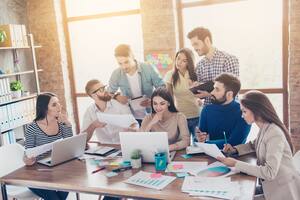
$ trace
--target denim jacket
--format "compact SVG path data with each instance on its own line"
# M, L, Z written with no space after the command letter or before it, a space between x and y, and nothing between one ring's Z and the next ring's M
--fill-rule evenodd
M138 63L137 61L137 68L139 76L139 81L141 85L142 95L146 95L149 99L150 98L153 92L153 87L165 86L165 84L162 79L158 72L150 65L145 63ZM120 67L113 71L113 72L110 78L109 83L108 91L111 93L114 93L120 88L122 95L132 98L132 92L125 72L124 72Z

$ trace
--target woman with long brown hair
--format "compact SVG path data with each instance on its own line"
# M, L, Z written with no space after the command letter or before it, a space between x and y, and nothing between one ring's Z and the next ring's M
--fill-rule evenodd
M296 170L292 160L293 152L293 147L289 133L287 129L279 118L273 106L267 96L261 92L257 91L250 91L245 93L241 100L241 108L243 117L248 124L255 123L259 128L259 132L257 138L253 141L233 147L229 144L225 144L223 151L230 153L238 153L240 156L251 152L255 152L257 157L257 165L253 165L229 157L225 158L217 158L222 162L228 166L234 167L239 171L258 177L262 185L263 193L266 200L279 200L286 199L293 200L300 199L300 175Z
M194 58L193 54L191 50L187 48L182 48L176 53L175 57L175 61L174 68L166 73L165 77L165 81L167 86L168 91L170 92L174 99L177 109L184 114L187 119L189 131L194 139L195 132L195 128L199 123L199 103L197 99L189 89L193 84L193 83L197 81L197 76L195 72Z

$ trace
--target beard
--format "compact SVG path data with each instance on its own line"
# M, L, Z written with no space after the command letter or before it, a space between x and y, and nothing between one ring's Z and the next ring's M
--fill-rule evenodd
M211 101L213 104L220 105L224 104L226 101L227 100L225 95L223 95L223 97L219 99L217 99L213 94L211 100Z
M107 92L102 96L98 96L98 98L99 100L107 102L111 100L112 98Z

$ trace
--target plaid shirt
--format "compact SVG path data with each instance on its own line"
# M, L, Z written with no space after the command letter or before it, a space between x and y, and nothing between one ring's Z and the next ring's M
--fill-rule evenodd
M201 82L205 82L213 80L219 75L225 72L231 73L237 76L239 76L239 64L238 59L234 56L222 51L220 51L217 49L215 49L213 57L209 59L205 57L199 61L196 67L196 72L198 81ZM211 104L211 100L208 96L206 99L205 97L204 105Z

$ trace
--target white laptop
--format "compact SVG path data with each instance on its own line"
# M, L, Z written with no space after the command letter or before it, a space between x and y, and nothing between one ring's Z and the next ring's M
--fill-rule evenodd
M54 166L67 161L83 155L85 150L87 135L88 134L80 134L78 135L63 139L64 140L59 140L53 143L51 155L50 157L47 157L38 161L38 163L43 164L49 166Z
M168 162L170 162L173 158L170 157L168 140L168 136L167 132L121 132L119 133L120 137L120 141L123 160L124 161L130 161L131 154L134 150L138 149L141 150L142 157L144 162L152 163L156 161L155 160L154 156L156 152L166 152L167 154ZM175 152L171 152L173 157L175 156Z

